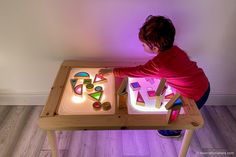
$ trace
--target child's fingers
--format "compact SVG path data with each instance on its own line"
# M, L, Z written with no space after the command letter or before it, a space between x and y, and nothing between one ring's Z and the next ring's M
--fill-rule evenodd
M99 74L106 74L107 73L107 69L100 69L99 72Z
M100 69L99 71L99 75L100 74L104 73L104 69Z
M113 71L110 69L100 69L99 72L99 74L101 74L105 75L111 73Z

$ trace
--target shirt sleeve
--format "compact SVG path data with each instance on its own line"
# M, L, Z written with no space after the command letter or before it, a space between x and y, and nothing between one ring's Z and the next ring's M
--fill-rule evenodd
M113 72L116 78L117 77L148 77L159 77L159 69L158 62L157 62L152 59L153 60L150 60L146 63L144 65L140 65L135 67L129 67L119 68L115 68L114 67Z

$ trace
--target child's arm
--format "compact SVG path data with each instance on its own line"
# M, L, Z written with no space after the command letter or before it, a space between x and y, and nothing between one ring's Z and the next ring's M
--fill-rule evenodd
M99 72L99 73L104 74L108 74L113 72L116 77L126 77L124 76L133 77L158 77L159 75L159 68L157 62L154 62L154 60L151 60L146 63L147 64L137 66L135 67L126 67L122 68L106 69L101 69Z

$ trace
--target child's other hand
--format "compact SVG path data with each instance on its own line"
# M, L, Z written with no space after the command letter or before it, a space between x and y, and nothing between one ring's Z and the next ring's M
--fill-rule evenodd
M101 69L99 70L99 74L105 75L109 74L113 72L113 69L111 68L107 68L105 69Z

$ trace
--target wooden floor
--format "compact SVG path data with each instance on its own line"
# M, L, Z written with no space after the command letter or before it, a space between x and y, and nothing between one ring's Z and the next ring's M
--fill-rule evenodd
M176 157L181 145L182 138L176 139L169 139L161 138L157 135L155 130L139 131L119 131L69 131L57 132L59 140L60 157ZM0 106L0 157L50 157L50 149L47 142L46 133L37 126L37 120L43 106ZM210 156L236 156L236 106L208 106L202 108L201 111L205 120L205 124L204 128L198 130L194 133L187 157ZM224 153L228 153L228 155L224 155Z

